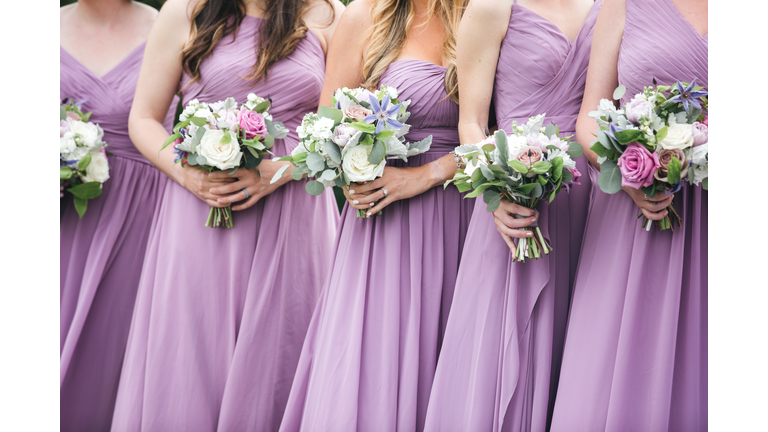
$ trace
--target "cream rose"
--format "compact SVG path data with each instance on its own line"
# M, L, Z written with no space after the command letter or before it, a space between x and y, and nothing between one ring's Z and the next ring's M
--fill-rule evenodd
M384 160L376 166L367 161L373 146L358 145L348 150L342 162L342 168L351 182L360 182L371 181L382 175L387 161Z
M659 143L663 149L672 150L676 149L683 150L693 146L694 141L692 125L688 124L674 124L668 126L668 131L666 136Z
M221 130L207 130L202 139L198 147L198 153L206 158L208 165L213 166L221 170L229 170L239 166L242 157L242 153L236 135L231 131L225 132ZM226 144L221 142L226 133L230 137L230 141Z
M96 152L91 152L91 161L85 170L85 174L81 176L83 182L94 182L92 181L103 183L109 179L109 167L107 157L103 150Z

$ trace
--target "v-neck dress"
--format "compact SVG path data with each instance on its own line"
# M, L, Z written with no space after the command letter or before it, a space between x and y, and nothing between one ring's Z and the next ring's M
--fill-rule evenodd
M708 338L707 326L708 290L707 273L708 191L685 184L674 196L674 206L683 218L683 226L672 231L645 230L636 217L640 210L624 191L609 196L596 187L597 172L592 170L595 186L569 320L561 374L552 427L553 431L587 430L592 431L696 432L707 430ZM625 26L617 65L619 83L626 86L628 95L637 94L655 78L659 84L672 84L678 80L689 82L696 77L699 85L708 86L708 35L702 36L679 12L670 0L627 0Z
M103 185L102 196L89 200L86 214L80 220L71 202L65 207L60 226L60 415L62 431L107 431L111 421L122 363L152 219L156 212L168 178L146 160L134 146L128 135L128 116L132 103L144 50L143 42L101 78L93 73L61 47L60 52L60 97L83 101L82 110L93 112L90 121L99 124L104 131L104 139L108 144L110 177ZM169 114L173 117L174 103ZM64 200L71 200L66 192Z
M551 242L554 251L536 260L512 262L510 250L497 231L493 216L482 200L477 200L467 236L444 340L430 397L425 431L493 431L544 432L552 409L568 312L569 295L578 261L583 231L589 206L590 185L582 176L582 184L558 195L552 203L538 206L541 231ZM546 113L546 120L559 126L562 136L573 135L583 96L595 22L602 2L596 1L573 43L554 24L523 6L513 4L507 32L501 44L495 79L493 97L499 127L508 131L513 121L526 122L530 116ZM577 170L586 174L586 160L576 159Z

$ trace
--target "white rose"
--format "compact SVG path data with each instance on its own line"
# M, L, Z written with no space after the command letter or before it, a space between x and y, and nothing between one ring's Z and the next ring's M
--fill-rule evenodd
M80 121L74 121L70 127L70 131L75 135L75 139L78 140L79 135L79 140L82 145L90 149L97 147L102 143L103 131L98 125L91 123L87 123Z
M106 155L100 151L95 152L91 152L91 161L87 167L84 175L81 175L83 182L92 182L94 181L103 183L109 179L109 167Z
M373 146L358 145L349 149L342 162L342 168L351 182L360 182L371 181L382 175L387 161L384 160L376 166L367 161Z
M221 142L225 135L225 132L220 130L209 130L204 135L198 147L198 153L206 158L208 165L213 166L221 170L228 170L239 166L242 157L242 153L236 135L231 131L226 132L230 137L230 141L225 144Z
M668 132L664 139L659 142L660 146L664 149L674 150L675 149L683 150L693 146L694 141L692 125L688 124L670 124L668 127Z
M528 140L527 136L509 135L507 136L508 146L508 156L507 160L514 159L522 148L528 146Z
M76 146L76 143L73 137L73 132L67 132L62 136L60 138L60 155L66 155L75 150Z

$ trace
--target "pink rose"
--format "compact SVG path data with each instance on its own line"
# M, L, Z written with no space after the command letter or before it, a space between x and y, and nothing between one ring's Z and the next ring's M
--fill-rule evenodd
M673 156L677 158L682 163L682 167L680 175L682 179L687 173L688 169L688 161L682 151L678 149L663 149L658 152L658 157L660 166L653 176L657 179L664 182L668 182L668 166Z
M245 135L247 139L251 139L258 135L262 138L267 134L267 129L263 115L248 109L246 107L242 107L240 111L237 115L237 121L240 127L245 131Z
M700 122L694 122L692 126L693 130L694 143L693 147L699 146L708 142L708 126L704 122L698 123Z
M577 169L565 168L567 170L571 172L573 176L571 183L575 185L576 185L580 186L581 184L578 180L582 175Z
M354 104L356 105L351 105L347 107L343 110L343 114L345 118L361 120L370 115L372 115L372 111L360 105Z
M650 153L645 147L638 143L632 143L627 146L624 152L619 158L617 164L622 175L622 186L631 187L637 189L644 187L650 186L653 182L656 169L660 167L659 157L657 153Z
M529 146L525 146L520 150L515 158L516 159L523 163L526 167L530 168L534 164L542 160L542 150L538 147ZM531 172L525 176L531 176L536 175Z
M72 111L67 111L66 114L67 118L76 121L80 121L81 119L81 117L76 113Z

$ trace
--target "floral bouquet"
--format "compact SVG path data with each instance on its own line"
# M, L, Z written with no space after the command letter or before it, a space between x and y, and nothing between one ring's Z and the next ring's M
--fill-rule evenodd
M229 174L233 174L238 168L252 169L257 167L266 154L272 154L269 150L274 144L274 140L283 138L289 133L282 123L273 121L268 111L272 100L266 100L251 93L247 97L247 101L241 107L232 97L210 104L193 100L186 106L173 130L174 134L169 137L163 145L161 150L172 144L177 155L175 161L183 166L188 165L210 172L218 170L229 170ZM205 227L233 227L233 218L230 206L223 208L211 208Z
M598 182L602 191L613 194L626 187L642 190L649 199L661 192L668 194L678 192L686 180L693 185L700 185L706 190L708 186L708 118L701 111L707 112L707 92L695 84L696 78L690 84L679 82L672 86L657 86L654 78L653 86L644 88L643 92L636 95L617 110L612 101L603 98L597 110L588 114L596 119L600 127L590 149L598 155L601 170ZM667 216L655 223L659 230L674 229L670 215L674 216L678 226L682 226L682 220L670 203ZM622 99L626 90L624 86L619 86L614 93L614 99ZM651 221L644 217L643 223L647 231L651 229Z
M60 107L60 185L73 195L73 203L78 214L81 219L87 208L88 200L100 196L102 192L102 184L109 179L109 167L105 150L107 143L103 141L103 131L99 125L89 122L91 112L85 113L81 111L80 105L71 101L67 104Z
M335 108L320 107L317 114L308 112L297 130L300 140L299 144L290 155L277 160L289 161L296 167L291 173L292 179L301 179L305 174L313 179L306 184L306 191L312 195L320 195L325 187L348 185L352 182L370 182L382 175L387 159L398 158L407 162L407 157L426 152L431 146L432 135L418 142L406 143L404 138L411 126L405 123L410 114L407 110L410 100L401 102L397 99L398 93L396 88L383 85L374 93L362 88L350 89L345 87L337 90L332 98ZM285 165L275 176L271 182L276 182L289 166ZM358 209L358 217L367 217L365 211Z
M472 191L464 198L473 198L482 194L488 210L492 212L498 208L502 198L533 210L543 200L551 202L562 189L568 191L572 185L580 185L577 179L581 176L573 159L580 157L584 153L580 144L559 137L559 128L553 124L543 128L545 113L531 118L525 125L512 124L513 135L508 135L502 130L497 131L494 135L475 145L463 145L456 148L453 152L465 162L465 167L457 171L454 177L445 183L445 187L452 183L462 192ZM534 232L531 238L519 238L512 260L524 262L526 258L536 259L553 250L535 222L532 226L519 229Z

